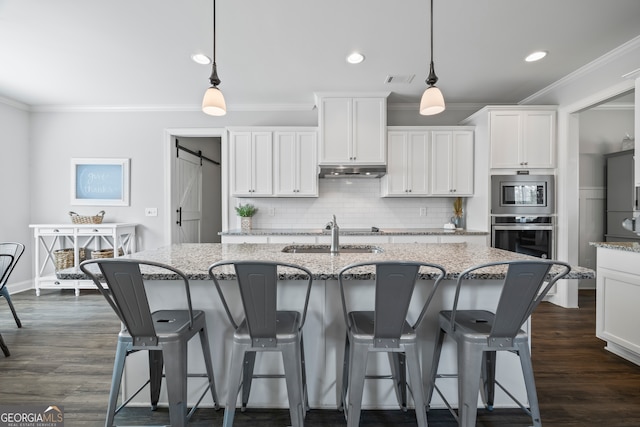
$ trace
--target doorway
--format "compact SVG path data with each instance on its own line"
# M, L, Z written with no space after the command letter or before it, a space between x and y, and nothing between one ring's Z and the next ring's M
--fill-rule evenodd
M174 202L177 210L177 240L173 243L217 243L221 242L219 233L222 229L221 216L222 212L221 203L221 137L177 137L176 142L176 163L174 181L174 187L176 191Z
M225 144L227 132L223 129L197 129L166 129L165 134L165 187L167 191L165 201L166 216L165 229L165 241L167 245L181 243L220 243L219 234L227 220L226 210L228 205L226 186L226 166L224 159L226 155Z

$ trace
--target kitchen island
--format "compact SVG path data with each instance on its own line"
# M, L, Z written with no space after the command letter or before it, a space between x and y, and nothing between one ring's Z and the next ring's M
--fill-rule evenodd
M596 336L606 342L605 349L640 366L640 330L637 326L640 322L640 315L638 311L638 306L640 302L640 245L636 242L591 242L597 249L596 310Z
M166 263L182 270L190 280L194 308L205 310L219 397L224 403L226 394L226 372L229 364L232 330L214 287L208 276L208 266L219 260L269 260L298 264L309 269L314 277L304 334L309 401L312 408L336 408L339 400L345 328L337 280L338 272L345 266L355 262L388 260L425 261L441 264L449 272L436 296L419 331L423 344L421 351L424 380L428 377L437 325L437 312L452 305L456 277L467 267L487 262L531 258L523 255L484 246L464 243L440 244L387 244L374 245L381 251L376 253L307 254L282 252L289 244L186 244L135 253L126 257ZM496 269L474 280L461 296L460 307L494 308L500 281L504 276L504 270ZM148 295L152 308L161 306L174 308L185 303L175 298L182 293L176 288L175 276L155 274L146 270ZM254 381L249 406L270 407L286 407L286 388L282 380L266 379ZM518 358L500 354L498 378L521 400L527 400ZM376 381L366 385L362 408L396 408L395 395L390 382ZM145 376L147 359L145 355L135 354L128 359L122 395L128 397ZM295 275L285 273L280 276L283 287L279 303L284 308L300 305L305 291ZM372 274L364 272L351 278L360 280L353 292L360 309L372 302ZM256 365L256 372L281 373L282 365L277 354L263 354ZM440 372L456 372L455 348L449 341L444 344ZM189 372L203 372L197 343L190 343L189 364ZM370 373L388 374L387 358L371 356L369 363ZM569 279L594 278L593 270L577 267L570 273ZM233 269L221 270L219 278L226 289L232 289ZM450 401L457 402L455 381L441 385ZM495 407L514 405L498 392ZM62 277L77 278L83 275L74 269L59 273ZM190 387L190 397L196 396L204 383ZM442 401L435 395L432 407L443 407ZM237 311L240 304L237 294L231 298ZM409 316L415 316L419 308L412 305ZM135 403L147 404L143 395ZM426 272L422 279L432 280Z

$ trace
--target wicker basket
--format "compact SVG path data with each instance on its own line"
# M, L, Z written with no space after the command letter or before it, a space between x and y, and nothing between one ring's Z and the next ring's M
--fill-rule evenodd
M97 215L93 216L82 216L70 210L69 214L73 224L101 224L103 220L104 214L105 216L105 211L100 211Z
M54 257L54 264L56 270L61 270L69 268L74 267L74 248L67 248L53 251ZM85 248L79 248L79 256L80 258L79 263L85 260Z
M99 250L91 251L91 257L92 259L113 258L114 256L114 250L112 249L102 249L104 250ZM124 255L122 248L118 248L118 253L119 257Z

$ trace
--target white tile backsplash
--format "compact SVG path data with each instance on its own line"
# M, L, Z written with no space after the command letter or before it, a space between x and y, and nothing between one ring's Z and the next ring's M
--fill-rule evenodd
M350 228L375 226L381 228L441 228L453 215L453 198L380 198L380 179L320 179L319 184L319 198L276 198L232 199L233 205L251 203L258 207L258 212L253 218L253 228L296 229L323 228L335 213L339 227ZM427 216L420 216L420 208L427 208ZM273 208L274 216L269 214Z

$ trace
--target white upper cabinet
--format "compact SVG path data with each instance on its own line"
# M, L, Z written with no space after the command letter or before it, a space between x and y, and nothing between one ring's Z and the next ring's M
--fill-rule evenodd
M336 94L317 94L317 103L319 114L319 163L332 165L361 164L373 165L386 163L386 135L387 99L388 93L365 96L340 96Z
M472 127L390 127L388 133L387 172L381 183L381 193L382 197L472 196L474 192L474 132Z
M232 132L229 139L230 159L230 183L231 195L235 197L258 197L273 196L272 178L273 174L273 163L272 132L266 131L253 132L249 131Z
M382 196L388 196L416 197L429 195L429 143L430 131L388 131L387 173L382 179Z
M431 145L431 194L445 196L473 196L474 158L474 149L473 132L465 130L455 131L440 130L432 132Z
M274 155L275 196L284 197L318 197L317 146L317 131L278 131L274 133L275 150Z
M491 168L555 168L555 160L556 112L552 110L499 110L490 112Z

